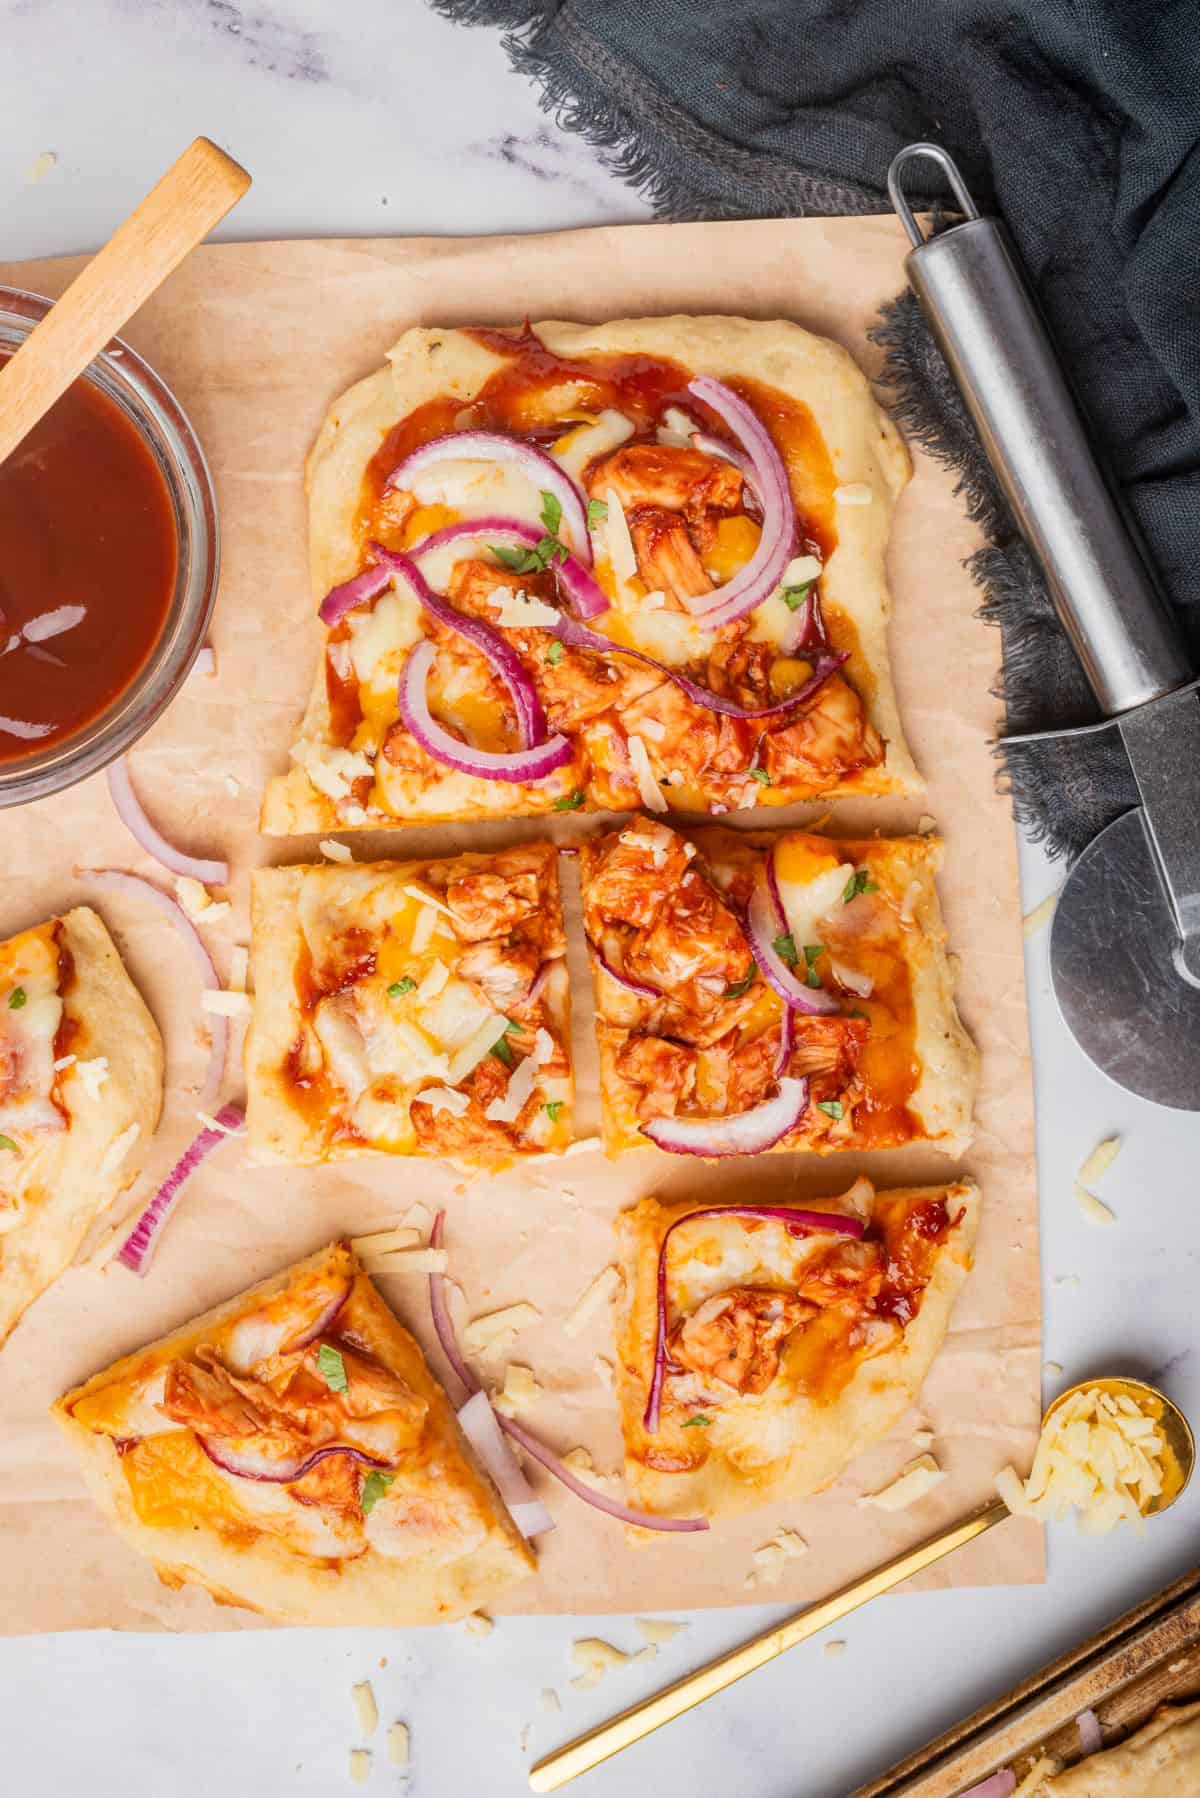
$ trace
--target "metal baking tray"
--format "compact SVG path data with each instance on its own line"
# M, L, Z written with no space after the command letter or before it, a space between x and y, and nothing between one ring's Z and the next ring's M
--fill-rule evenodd
M871 1783L856 1788L849 1798L954 1798L1000 1768L1011 1768L1021 1780L1043 1754L1069 1765L1081 1757L1076 1719L1081 1711L1092 1709L1099 1719L1105 1746L1113 1745L1145 1723L1161 1703L1200 1697L1200 1571L1199 1567L1032 1676L999 1701L975 1713Z

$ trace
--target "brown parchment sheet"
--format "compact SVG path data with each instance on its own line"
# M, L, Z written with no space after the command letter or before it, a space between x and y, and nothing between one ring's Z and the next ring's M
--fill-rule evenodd
M231 858L233 910L204 931L224 979L232 945L247 943L249 873L256 864L318 859L315 839L263 840L255 828L263 782L285 768L321 638L307 579L302 460L331 399L378 364L404 327L709 312L789 318L841 342L873 373L880 360L866 333L879 305L902 288L905 239L895 220L873 218L606 228L529 238L320 241L204 247L194 254L129 324L125 336L173 386L197 427L216 478L223 538L222 582L212 630L218 676L193 675L168 713L130 753L133 778L154 821L181 846ZM834 829L913 830L928 812L947 838L941 892L953 950L961 957L960 1008L983 1053L977 1136L963 1167L981 1182L984 1203L978 1257L916 1411L822 1495L722 1523L709 1534L628 1546L622 1528L556 1487L546 1493L560 1526L541 1544L539 1572L498 1609L580 1613L815 1599L989 1498L997 1469L1031 1459L1040 1408L1040 1305L1032 1100L1014 823L994 784L998 634L976 618L977 595L962 562L978 545L947 473L920 455L891 539L892 652L905 732L929 786L926 800L842 803ZM192 1180L144 1281L116 1268L74 1267L28 1313L0 1354L0 1631L10 1634L104 1626L202 1631L262 1625L194 1590L169 1592L94 1510L46 1409L67 1386L329 1240L396 1221L414 1201L447 1208L451 1269L473 1314L526 1298L542 1318L484 1370L499 1380L506 1358L533 1365L545 1394L526 1420L561 1452L584 1444L604 1473L620 1467L616 1405L592 1363L613 1350L604 1314L574 1340L561 1327L585 1287L614 1257L612 1217L641 1196L837 1194L862 1170L884 1186L943 1180L960 1170L929 1148L863 1157L782 1157L705 1167L646 1150L610 1164L592 1150L495 1177L465 1177L440 1163L369 1158L315 1170L247 1169L236 1139L213 1153ZM168 1071L164 1118L136 1193L144 1199L191 1138L205 1054L195 976L170 924L138 900L91 890L76 866L119 866L166 883L115 818L103 776L5 818L0 935L89 900L103 914L165 1035ZM924 1585L1028 1582L1044 1577L1041 1528L1012 1519L924 1575ZM552 835L566 843L598 823L562 817L504 825L428 827L354 839L356 857L423 855ZM931 1427L947 1479L920 1505L893 1516L854 1504L908 1462L917 1425ZM582 1137L599 1124L589 988L576 939L571 973ZM786 1524L811 1544L775 1587L747 1589L753 1550ZM440 1366L422 1278L389 1276L380 1287ZM75 259L0 266L0 281L57 296L82 263ZM241 1095L240 1030L235 1030L226 1093ZM770 814L778 826L829 810L811 806Z

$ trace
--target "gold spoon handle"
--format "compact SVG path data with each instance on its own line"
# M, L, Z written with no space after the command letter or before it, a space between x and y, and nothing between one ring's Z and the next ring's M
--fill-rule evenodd
M543 1758L530 1769L529 1784L536 1793L551 1792L669 1722L807 1638L974 1539L1010 1515L1003 1501L995 1501L773 1628L721 1656Z

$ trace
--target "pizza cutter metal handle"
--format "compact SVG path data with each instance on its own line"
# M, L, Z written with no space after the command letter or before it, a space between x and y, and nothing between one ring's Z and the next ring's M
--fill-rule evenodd
M1085 426L1002 223L981 217L953 160L936 144L916 143L899 152L888 173L889 194L914 246L906 261L907 278L962 395L1023 536L1045 572L1056 609L1105 714L1116 715L1182 686L1193 674L1170 612L1091 450ZM932 161L943 171L965 219L932 238L923 239L901 181L916 160Z

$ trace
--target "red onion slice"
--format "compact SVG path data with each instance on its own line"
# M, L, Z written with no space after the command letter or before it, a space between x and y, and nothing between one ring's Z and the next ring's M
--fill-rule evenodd
M849 657L847 652L830 653L815 659L813 672L809 679L784 699L765 707L745 707L704 687L679 671L634 648L621 644L564 616L555 628L556 634L567 644L609 655L615 654L632 658L652 668L663 677L672 681L691 699L705 708L737 719L749 721L782 717L806 703L824 683Z
M710 407L737 436L754 471L752 485L763 512L761 537L753 555L730 580L708 593L684 600L687 607L708 628L716 629L743 616L759 605L778 587L796 543L796 517L786 468L768 432L751 408L723 383L709 376L701 376L689 383L689 392Z
M407 553L416 560L459 539L481 539L487 546L501 538L508 544L532 548L538 545L546 533L511 517L497 515L462 520L445 527L411 547ZM588 619L598 616L609 609L610 601L587 567L569 552L565 558L555 557L550 565L556 580L579 618Z
M412 736L435 760L473 777L525 784L542 779L572 759L571 744L559 733L537 746L510 753L495 753L475 749L456 738L431 716L425 686L436 655L434 645L426 639L411 650L399 683L399 705L402 720Z
M118 814L140 846L159 863L175 874L193 878L205 884L225 885L229 880L229 864L222 860L209 860L190 856L177 849L163 838L150 821L133 790L126 758L121 756L107 768L108 785Z
M501 1431L499 1421L485 1393L481 1390L475 1392L457 1412L459 1424L523 1537L530 1539L555 1528L554 1519L534 1493Z
M1082 1754L1087 1756L1100 1752L1103 1742L1101 1726L1095 1711L1089 1708L1080 1713L1076 1720Z
M669 1532L707 1530L707 1520L660 1518L637 1510L607 1496L584 1483L531 1432L514 1420L500 1417L493 1412L493 1418L500 1428L569 1489L588 1504L626 1523L652 1530ZM429 1276L430 1301L435 1330L448 1362L469 1395L482 1397L481 1386L461 1355L445 1299L445 1276L432 1272ZM432 1248L443 1247L445 1210L436 1216L430 1239Z
M828 650L828 639L819 597L816 590L814 577L806 597L792 618L780 646L787 655L796 655L808 650Z
M208 1438L196 1432L196 1438L204 1452L222 1470L245 1479L261 1483L290 1483L303 1477L322 1461L334 1455L344 1455L369 1470L388 1469L392 1464L387 1461L374 1457L352 1446L340 1444L326 1445L304 1456L274 1457L249 1448L233 1448L227 1440L220 1438Z
M539 491L551 492L561 504L563 521L577 557L590 568L593 556L587 524L587 509L583 493L558 462L546 452L525 441L498 433L480 430L453 433L431 440L403 459L386 479L387 489L410 489L412 480L446 460L490 460L506 462L519 468Z
M319 618L328 627L334 626L349 612L374 600L390 585L392 576L389 568L381 564L375 564L330 590L319 607Z
M671 1153L707 1158L750 1155L768 1151L799 1124L807 1109L809 1100L807 1079L782 1078L776 1095L745 1112L730 1117L718 1118L660 1117L641 1124L642 1132L659 1147Z
M546 720L536 689L512 646L488 624L461 612L433 590L410 557L373 543L369 546L382 564L405 579L423 608L442 623L479 649L509 692L516 714L522 749L527 750L543 743L546 737Z
M808 987L793 967L786 962L776 947L776 942L783 937L790 937L774 874L773 855L769 852L762 870L758 876L746 915L746 932L752 952L766 980L788 1008L810 1015L833 1015L841 1010L839 1000L826 989ZM794 945L799 952L802 945Z
M761 505L761 499L757 471L750 459L744 452L712 434L697 429L689 435L692 446L703 453L730 462L742 475L745 482Z
M209 1152L227 1139L228 1132L239 1130L244 1120L239 1106L228 1104L217 1113L215 1121L224 1129L205 1128L198 1134L162 1184L114 1258L141 1277L146 1274L162 1228L172 1211L187 1180Z
M340 1313L354 1285L352 1280L344 1282L319 1305L316 1315L294 1338L290 1333L295 1327L295 1319L272 1317L269 1313L253 1312L239 1320L230 1334L225 1351L226 1362L236 1371L248 1375L262 1362L277 1354L302 1350L327 1331Z
M643 1422L648 1433L655 1433L659 1425L662 1388L667 1366L667 1246L675 1230L702 1217L732 1216L783 1221L792 1235L824 1231L856 1238L864 1235L865 1225L861 1220L839 1213L828 1213L782 1206L730 1204L704 1207L675 1220L665 1232L661 1242L657 1267L657 1311L654 1367Z
M778 1081L785 1075L790 1064L795 1040L795 1031L794 1012L790 1006L785 1005L782 1016L780 1031L780 1039L774 1067L774 1077Z
M992 1775L962 1794L960 1798L1011 1798L1017 1787L1016 1774L1010 1770L1006 1769Z
M115 869L80 869L80 876L98 885L149 900L169 919L184 940L200 974L203 989L218 990L221 984L215 965L198 932L179 904L152 883L139 876ZM199 1095L201 1105L207 1109L216 1099L222 1082L228 1039L228 1020L221 1015L205 1014L210 1038L209 1062Z
M654 1000L662 999L663 995L655 987L632 978L615 967L595 940L589 936L586 940L595 959L605 974L618 986L633 995Z

